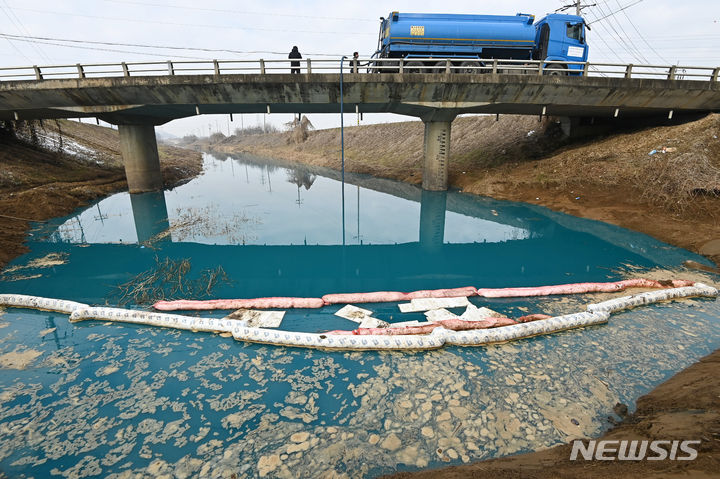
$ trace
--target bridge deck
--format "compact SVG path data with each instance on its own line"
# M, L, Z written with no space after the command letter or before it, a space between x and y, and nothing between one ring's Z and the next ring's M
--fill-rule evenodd
M344 100L348 111L375 112L390 112L433 120L440 116L453 116L463 113L530 114L535 115L614 117L667 115L671 109L676 113L720 111L720 83L716 81L664 80L657 79L489 74L405 74L344 74ZM0 82L0 120L25 119L98 117L111 123L142 123L161 124L174 119L203 114L256 113L338 113L340 108L339 74L292 75L288 74L246 74L242 75L188 75L66 79Z

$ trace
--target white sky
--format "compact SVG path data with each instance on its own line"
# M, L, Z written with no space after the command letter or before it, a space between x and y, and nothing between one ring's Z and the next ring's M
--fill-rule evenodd
M37 40L45 43L33 43L19 39L1 38L0 65L9 66L201 59L285 59L291 47L296 44L305 58L319 59L336 58L359 50L361 57L371 55L376 47L380 16L387 16L390 11L434 13L502 14L531 13L540 17L568 3L560 0L510 0L490 2L464 0L445 2L440 10L438 1L412 0L343 2L324 0L253 2L232 0L205 0L201 2L188 0L0 0L0 34L80 41L72 44L56 40ZM677 63L694 66L720 66L720 0L595 0L583 2L597 4L583 11L592 29L588 36L591 62L603 62L665 65ZM232 124L226 116L205 116L173 121L157 129L177 135L220 130L225 133L241 125L237 114ZM245 53L114 46L83 43L88 41L241 51ZM317 128L339 126L339 115L317 115L309 115ZM405 120L410 118L386 114L364 116L364 123ZM290 115L267 115L265 121L278 127L291 119ZM262 125L264 115L243 115L244 126ZM595 23L591 22L627 6L625 10ZM346 115L346 124L357 124L356 115Z

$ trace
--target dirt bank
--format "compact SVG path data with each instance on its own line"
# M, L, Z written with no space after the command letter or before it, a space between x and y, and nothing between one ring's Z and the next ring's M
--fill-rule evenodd
M552 209L583 217L604 221L646 233L658 239L702 254L716 262L720 259L720 115L712 115L688 123L627 131L596 138L572 141L563 138L558 124L552 119L540 122L534 117L503 116L496 122L494 117L459 117L452 125L449 171L450 186L465 192L544 205ZM423 124L417 121L346 128L345 134L346 170L414 183L421 183ZM296 143L290 132L264 135L233 136L211 144L198 143L194 145L228 153L248 153L340 169L339 129L310 132L304 142Z
M605 221L648 234L666 242L703 254L718 264L720 258L720 115L712 115L690 123L625 131L591 139L572 141L563 138L557 124L551 120L538 123L537 118L503 117L496 123L493 118L460 118L453 123L449 184L465 192L537 204L578 216ZM601 439L701 439L697 461L569 461L569 444L533 453L443 469L397 474L392 478L514 478L717 477L720 455L720 349L664 383L637 402L637 410ZM420 121L346 129L346 170L416 183L421 181L423 127ZM297 144L290 133L233 137L211 144L212 149L230 153L250 153L339 169L339 130L311 132L303 143Z
M19 130L20 141L5 131L0 132L0 269L12 258L27 251L23 244L29 225L29 220L40 221L69 214L75 209L93 200L128 188L119 152L119 140L116 130L69 121L45 122L42 127L37 124L34 134L27 126ZM171 187L180 184L197 175L202 169L201 155L197 152L159 144L160 161L165 185ZM37 145L32 145L35 136ZM61 155L60 150L67 151Z

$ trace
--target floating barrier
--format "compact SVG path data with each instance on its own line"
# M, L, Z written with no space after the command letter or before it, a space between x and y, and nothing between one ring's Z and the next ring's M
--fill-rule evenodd
M580 283L533 287L503 288L485 288L477 289L472 286L448 289L422 290L410 292L384 291L357 293L341 293L327 294L319 298L273 297L245 299L191 300L159 301L153 305L154 309L165 311L188 310L244 309L261 309L276 308L280 309L301 308L320 308L326 305L339 304L397 302L434 298L458 298L476 296L493 298L512 297L523 297L622 291L628 288L674 288L692 286L694 282L687 280L655 280L640 278L614 282Z
M475 287L461 287L460 288L427 290L422 290L410 292L398 292L388 291L357 293L345 293L327 294L321 297L326 304L341 304L362 303L410 301L414 299L431 298L444 298L467 297L474 296L478 293Z
M638 278L640 279L635 279L623 280L615 282L593 283L580 283L533 287L503 288L494 289L490 288L477 289L477 296L494 298L513 297L523 297L590 293L603 292L617 292L622 291L628 288L674 288L692 286L695 282L687 280L672 280L662 281Z
M104 320L116 322L142 324L201 332L231 332L233 328L239 326L240 321L227 318L205 318L171 314L148 312L137 310L130 310L118 308L100 307L87 307L73 311L69 318L69 322L77 322L90 319Z
M517 324L517 322L509 318L503 317L493 317L475 321L469 321L457 319L452 319L440 320L423 324L400 327L372 328L363 328L362 326L352 331L331 331L326 334L363 335L412 335L427 334L438 328L455 331L492 328Z
M445 336L434 334L407 336L379 336L375 335L359 336L353 336L291 332L257 328L240 327L232 331L234 339L243 341L286 346L306 347L339 350L425 350L441 348L445 343Z
M320 298L272 297L248 299L189 300L159 301L152 306L156 309L165 311L184 310L244 309L255 309L278 308L282 309L297 308L320 308L327 305L338 304L410 301L414 299L431 298L450 298L467 297L476 295L476 289L472 287L460 287L462 288L427 290L422 290L410 292L396 292L388 291L361 293L350 293L328 294Z
M152 306L156 309L165 311L184 310L249 309L263 309L276 308L280 309L303 308L315 309L325 306L324 300L317 298L276 297L265 297L267 298L244 299L195 300L158 301Z
M702 283L694 283L694 286L683 287L659 291L647 292L634 295L611 299L600 303L587 305L587 310L591 312L608 311L606 312L613 313L643 305L650 304L682 297L713 297L718 296L718 290Z
M539 335L548 334L571 329L590 326L605 323L609 320L610 312L582 312L567 315L559 316L527 323L523 323L502 327L490 329L454 332L445 336L445 344L460 346L475 346L510 341Z
M382 328L360 328L350 331L320 334L283 331L249 326L247 319L217 318L207 318L106 307L93 307L80 303L56 299L10 294L0 294L0 306L7 306L64 312L70 314L70 321L75 322L92 319L149 325L194 331L229 333L237 340L277 345L347 350L416 350L437 349L444 345L471 346L490 344L599 324L607 322L611 313L634 307L678 298L695 297L718 297L718 290L705 284L682 282L659 283L667 289L618 298L586 306L588 311L548 318L543 315L530 315L516 320L492 317L474 321L452 318L433 322ZM309 299L305 298L261 298L272 302L279 299ZM625 284L616 284L617 288L630 287ZM667 285L680 284L684 286L671 288ZM281 301L272 304L286 304ZM632 282L634 288L638 282Z
M70 314L77 309L88 308L89 305L81 303L59 299L39 297L26 295L14 294L0 294L0 306L6 306L52 311Z

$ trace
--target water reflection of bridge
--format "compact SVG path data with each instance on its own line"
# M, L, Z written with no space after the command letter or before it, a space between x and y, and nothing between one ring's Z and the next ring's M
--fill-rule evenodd
M533 269L571 273L579 261L568 258L583 258L593 251L622 262L627 260L628 252L637 258L639 263L663 264L669 262L679 263L685 259L681 252L673 250L647 236L631 233L612 225L575 218L535 206L505 202L454 192L430 192L411 185L364 175L345 175L348 184L420 203L418 242L390 245L357 245L344 247L338 238L338 246L205 246L192 243L172 243L170 234L154 246L162 248L162 255L198 258L211 257L210 250L215 251L215 263L220 256L225 268L250 271L254 282L276 282L283 276L294 281L318 281L314 274L302 274L313 270L330 281L338 277L354 277L356 290L362 290L365 279L376 285L387 277L387 287L392 287L400 270L408 278L435 278L456 279L476 277L478 270L493 271L503 276L510 270L522 275ZM500 243L445 245L447 211L519 229L523 233ZM142 244L166 231L170 227L165 197L162 192L131 195L132 211L138 240ZM298 184L291 179L315 175L340 180L340 173L334 170L243 156L232 160L251 165L288 169L288 181ZM75 255L87 256L88 265L106 261L119 252L114 248L124 248L122 255L135 255L130 245L93 245L93 248L80 248ZM218 256L216 247L228 250ZM436 287L447 287L446 282ZM138 258L146 254L137 252Z
M490 200L485 204L479 202L478 198L444 191L434 192L423 190L411 185L399 185L393 181L363 178L357 177L346 181L351 185L389 194L420 204L418 240L423 247L430 248L441 246L445 241L446 212L449 211L501 225L515 227L523 232L517 238L508 238L508 241L522 240L534 235L542 235L553 229L554 223L533 221L520 214L521 206L513 207L511 203L494 202ZM170 227L165 197L162 191L130 195L134 222L139 243L145 243L167 231ZM346 218L346 224L352 224L352 219ZM359 196L358 198L358 223L359 221ZM166 240L170 240L172 235L167 235Z

